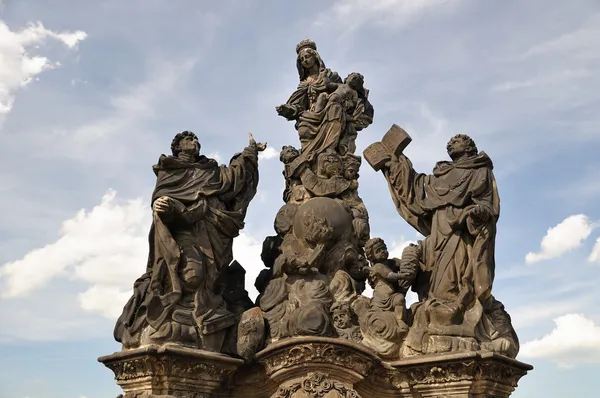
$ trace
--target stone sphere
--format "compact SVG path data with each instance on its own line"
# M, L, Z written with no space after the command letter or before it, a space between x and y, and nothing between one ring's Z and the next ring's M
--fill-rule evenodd
M299 206L294 217L294 222L293 226L294 234L298 239L314 244L330 242L335 241L341 238L349 238L352 233L352 217L341 202L335 199L324 197L312 198Z

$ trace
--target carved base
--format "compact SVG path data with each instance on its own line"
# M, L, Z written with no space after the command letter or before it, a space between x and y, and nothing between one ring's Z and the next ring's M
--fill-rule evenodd
M97 359L114 372L117 384L124 390L126 398L161 396L167 396L175 398L198 398L231 397L229 389L232 374L243 364L242 360L229 357L221 354L177 346L161 346L151 345L142 348L118 352Z
M363 346L342 339L310 337L299 337L284 340L273 344L257 354L258 361L265 367L266 375L273 384L279 386L276 392L270 398L288 398L321 397L335 398L340 397L362 397L353 386L369 375L379 361L371 351ZM362 395L367 398L372 395Z
M479 351L475 352L461 352L448 354L428 355L401 360L389 363L384 367L378 368L366 382L359 386L358 391L365 396L390 397L414 397L423 398L434 397L457 398L508 398L515 389L520 378L533 368L532 366L501 355L489 352Z
M456 398L508 398L515 389L520 378L531 370L532 366L498 354L482 351L417 356L393 362L384 362L365 346L340 338L297 337L280 341L271 345L256 355L257 362L246 364L241 360L210 352L174 346L149 346L138 349L119 352L98 359L113 371L117 382L125 392L125 398L209 398L222 397L245 398L380 398L426 398L433 397Z

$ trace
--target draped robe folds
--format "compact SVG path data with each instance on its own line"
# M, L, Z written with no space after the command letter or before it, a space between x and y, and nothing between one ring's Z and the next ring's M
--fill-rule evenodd
M494 254L495 228L499 215L499 199L491 159L483 152L476 156L461 159L456 162L439 162L434 169L433 175L420 174L415 172L409 159L403 156L384 172L397 209L400 215L419 232L427 237L423 243L423 261L428 270L432 272L428 295L444 300L452 300L456 298L461 284L467 281L471 283L475 296L482 301L490 295L495 269ZM488 221L482 222L471 217L468 213L476 206L482 206L489 215Z
M152 203L163 195L174 200L175 210L159 217L155 212L149 236L150 248L147 271L134 285L134 295L127 304L115 328L115 338L126 346L139 344L139 335L147 323L156 330L175 319L174 312L177 307L193 305L193 316L197 322L209 312L225 307L222 298L214 293L214 284L221 270L233 260L232 249L233 239L243 227L246 210L256 191L258 180L258 160L256 147L248 147L240 154L235 155L228 166L219 166L216 161L202 156L195 162L185 162L175 157L162 155L153 169L157 177L156 187L152 195ZM200 286L190 291L185 282L182 257L191 250L201 269Z
M454 327L437 318L434 326L428 314L432 307L455 308L462 306L467 310L478 302L485 308L492 301L491 292L495 268L494 250L496 223L499 217L499 199L491 159L483 152L478 155L459 159L455 162L439 162L435 167L432 175L416 173L409 159L402 155L384 171L396 207L400 215L419 232L426 237L419 245L425 274L430 273L430 277L424 281L427 286L412 286L423 295L413 309L415 324L405 342L418 351L422 350L423 333L433 332L460 336L473 335L473 327L480 321L481 312L471 311L475 317L465 315L465 322L461 327L460 318L453 318ZM480 206L489 215L485 221L474 218L470 213L476 206ZM463 302L470 296L470 302Z
M355 147L354 142L358 132L372 123L373 119L373 108L367 98L368 90L365 90L364 96L359 98L358 102L354 108L348 112L340 103L330 102L320 111L315 111L315 105L320 94L330 92L338 86L330 83L342 84L342 80L337 73L325 68L316 79L312 80L305 79L300 82L297 89L288 99L287 104L293 107L294 111L291 118L296 120L296 129L300 137L302 153L306 155L311 154L317 155L328 149L332 149L344 155L349 150L354 154Z

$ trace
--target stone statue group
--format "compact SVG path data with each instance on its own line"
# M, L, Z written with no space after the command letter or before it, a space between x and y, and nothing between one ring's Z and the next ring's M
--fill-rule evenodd
M374 351L380 358L388 360L426 354L459 351L491 351L515 358L520 344L503 305L491 295L495 269L494 248L499 209L499 198L491 160L467 135L459 134L450 139L446 149L451 160L438 162L430 175L417 173L403 152L412 138L396 125L363 152L366 161L386 178L391 196L400 216L425 238L405 248L400 259L390 257L384 240L370 236L369 215L357 189L362 156L355 154L357 134L373 122L374 112L362 75L353 71L344 79L325 65L313 41L304 40L296 46L299 85L286 103L276 107L277 114L295 123L300 142L299 148L285 145L280 154L285 181L284 202L274 221L275 235L265 238L261 257L265 265L255 283L260 296L252 303L244 287L244 269L232 256L232 242L244 225L245 212L256 193L259 175L258 153L267 147L251 138L248 146L225 166L201 154L198 137L188 130L176 135L171 144L171 155L162 155L153 169L157 179L152 198L153 220L149 235L149 253L146 271L134 284L134 291L115 327L114 336L128 350L150 344L175 344L252 360L256 353L278 341L306 335L344 339ZM405 296L410 289L418 294L418 301L408 308ZM362 295L367 282L374 289L372 298Z

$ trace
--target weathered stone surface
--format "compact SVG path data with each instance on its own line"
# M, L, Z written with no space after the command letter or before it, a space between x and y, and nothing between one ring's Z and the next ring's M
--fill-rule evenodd
M262 257L267 269L262 271L256 283L260 293L257 303L261 309L267 326L266 345L294 336L337 337L354 341L362 340L355 303L364 289L368 272L363 247L369 237L369 220L366 208L358 193L358 180L361 157L354 155L357 133L373 122L373 108L368 99L368 91L364 86L364 76L351 72L343 82L337 73L326 67L313 40L304 40L296 46L299 85L286 103L275 108L278 114L294 122L300 141L300 149L290 146L282 147L280 159L284 165L283 173L286 183L283 198L285 202L276 217L274 225L277 235L267 238L264 243Z
M394 203L400 215L426 238L404 249L401 263L408 269L416 268L417 272L411 282L412 288L419 296L419 302L412 306L408 332L402 339L399 357L449 352L487 350L513 357L517 355L519 343L510 319L503 306L492 294L495 266L494 246L500 203L491 159L483 152L479 152L473 140L462 133L449 140L447 148L451 161L437 162L432 175L416 173L411 162L402 152L411 139L399 126L393 126L380 143L376 143L364 156L370 156L372 166L381 170L387 180Z
M178 398L200 398L229 397L231 393L230 388L232 374L243 364L243 360L233 358L220 354L177 346L163 345L150 345L142 348L127 350L99 358L102 363L114 372L116 382L125 391L125 398L134 398L151 396L170 396Z
M495 353L483 351L466 352L428 355L404 359L388 363L376 369L370 378L357 389L360 393L375 397L420 397L485 398L504 398L509 397L516 387L521 377L531 370L532 366Z
M232 247L233 239L243 227L246 210L255 193L258 182L258 152L266 149L266 144L257 144L250 134L250 143L243 152L234 156L228 167L219 165L216 161L199 154L200 144L195 134L187 131L176 135L171 144L172 156L162 155L153 169L157 177L156 187L152 195L153 221L149 237L150 249L146 273L134 283L134 293L116 324L114 332L115 339L123 344L124 350L151 344L178 344L210 351L235 353L236 331L235 325L244 311L252 306L244 287L244 270L237 262L233 262Z
M278 391L273 397L360 397L354 389L354 385L369 375L379 361L373 352L360 345L343 339L316 337L298 337L280 341L271 345L257 354L257 359L265 368L267 378L279 386Z
M520 378L531 370L531 366L495 353L480 351L426 355L389 362L381 361L375 353L358 344L343 339L329 338L302 337L288 339L275 343L257 354L258 363L244 365L242 360L219 354L175 346L152 346L120 352L98 359L115 373L115 379L125 392L125 398L156 397L192 398L239 397L255 398L378 397L401 397L410 398L437 397L468 398L507 398L514 391Z
M320 372L309 372L307 376L298 381L288 383L284 386L280 387L277 393L273 394L270 398L311 398L316 397L339 398L357 398L361 397L355 390L340 382L333 380L329 374Z
M431 175L417 173L404 153L413 138L397 124L363 152L367 163L385 176L397 212L425 238L405 248L400 258L390 258L384 240L370 237L369 214L357 191L361 157L355 154L357 133L372 124L374 112L361 74L353 72L344 81L322 61L314 41L304 40L296 46L299 85L287 102L275 108L279 115L293 122L301 145L283 147L280 154L286 186L274 223L275 234L264 239L261 257L266 267L254 282L260 296L252 303L245 288L245 270L232 256L232 241L242 227L246 210L256 191L258 180L258 153L267 147L250 139L250 145L232 159L228 168L200 155L197 137L188 131L177 135L172 144L172 156L162 156L154 169L158 179L152 198L153 219L147 272L134 283L134 292L115 328L115 338L123 344L123 351L98 359L113 371L127 398L186 398L219 397L269 398L404 397L507 398L531 367L515 360L520 345L508 314L492 294L495 266L494 248L500 201L490 158L467 135L457 135L446 145L451 161L438 162ZM408 288L418 293L419 301L407 309L405 298ZM362 296L367 280L373 289L373 298Z

